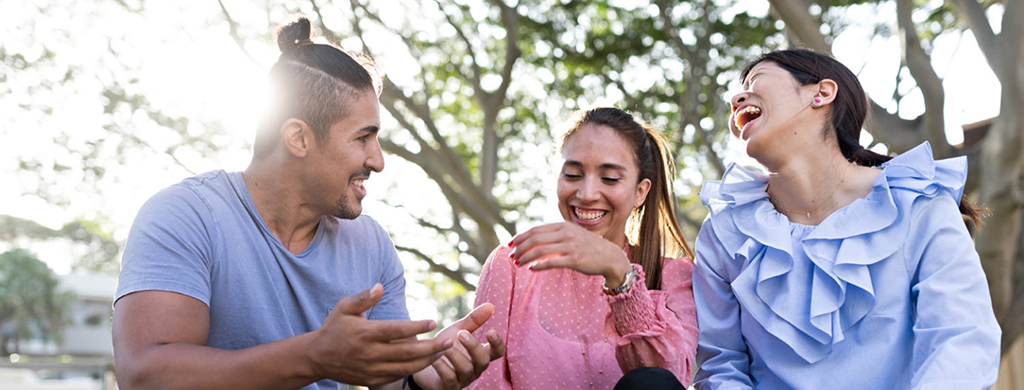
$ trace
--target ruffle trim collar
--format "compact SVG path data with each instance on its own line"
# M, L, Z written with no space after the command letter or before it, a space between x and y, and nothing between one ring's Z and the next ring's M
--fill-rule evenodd
M908 207L918 197L935 197L944 192L959 202L966 181L967 163L964 157L934 161L929 143L925 142L883 164L870 193L830 215L801 240L795 242L790 233L796 226L774 208L766 194L767 179L732 163L720 181L706 181L700 193L701 202L710 209L710 222L718 238L736 262L751 262L733 281L734 293L743 306L766 330L792 347L796 353L810 364L827 356L835 343L844 340L844 332L865 316L875 306L875 293L869 266L889 257L904 244L897 237L905 237L910 226L907 218L900 218L900 207ZM795 267L810 267L810 284L806 278L790 277ZM802 252L807 256L793 255Z

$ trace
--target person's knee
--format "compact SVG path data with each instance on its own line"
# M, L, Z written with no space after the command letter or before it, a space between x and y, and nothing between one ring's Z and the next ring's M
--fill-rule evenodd
M657 367L641 367L631 371L625 375L618 381L614 389L615 390L664 389L685 389L673 373L663 368Z

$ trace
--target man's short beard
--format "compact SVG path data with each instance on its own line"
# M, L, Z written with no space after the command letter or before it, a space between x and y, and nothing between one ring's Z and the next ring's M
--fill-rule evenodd
M336 204L336 208L332 214L336 217L342 219L356 219L361 213L361 207L359 212L352 209L349 205L347 193L342 193ZM349 181L350 183L357 177L363 177L368 178L371 173L370 169L364 168L354 173L350 177ZM357 204L361 204L361 199L357 199Z
M338 218L343 219L349 219L349 220L357 218L361 213L361 211L356 211L351 208L348 203L348 198L347 194L342 194L336 203L336 207L332 215Z

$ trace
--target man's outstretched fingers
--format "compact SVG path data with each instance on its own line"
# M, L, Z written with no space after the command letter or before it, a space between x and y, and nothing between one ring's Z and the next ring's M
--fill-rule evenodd
M371 374L373 377L386 379L377 383L378 384L390 383L401 379L407 376L417 372L429 366L439 359L442 355L441 353L402 362L383 362L376 365Z
M383 291L381 283L377 283L369 289L355 295L343 298L338 301L333 311L342 314L357 315L361 316L366 311L378 303L382 296Z
M431 331L436 328L436 323L432 320L382 320L373 322L373 327L370 338L374 340L388 342L413 338L417 335Z
M386 343L378 344L374 357L379 361L396 362L403 362L437 355L451 348L453 344L452 340L428 339L430 340L420 340Z

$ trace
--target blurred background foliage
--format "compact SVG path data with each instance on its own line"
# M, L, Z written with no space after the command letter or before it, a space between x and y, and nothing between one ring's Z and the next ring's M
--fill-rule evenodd
M30 252L22 249L15 249L0 254L0 355L6 356L12 353L19 353L22 340L40 339L44 341L52 340L59 344L62 340L64 326L69 323L70 307L75 298L75 294L57 289L59 282L47 265Z
M45 226L26 217L0 217L0 239L13 249L62 239L74 259L70 268L114 273L129 220L142 201L158 189L195 173L221 168L243 169L259 105L239 104L240 96L258 93L264 72L279 54L272 40L272 27L295 12L311 17L320 39L375 56L389 75L380 101L385 115L382 143L392 175L370 197L381 204L375 216L391 231L413 280L428 288L442 319L455 318L468 310L466 293L475 289L476 277L490 251L520 230L549 219L555 206L550 202L554 149L565 120L573 110L608 103L631 111L664 131L676 153L680 220L687 236L693 239L706 213L696 196L702 180L719 178L738 153L727 146L728 91L744 62L769 49L799 46L831 53L839 35L854 26L872 31L864 40L900 38L892 94L874 97L866 144L879 150L898 154L928 139L939 157L968 155L972 162L968 192L993 212L977 239L1008 348L1024 327L1024 264L1020 180L1024 93L1024 26L1024 4L1012 0L767 1L711 0L668 1L482 0L215 1L175 4L137 0L37 0L29 4L2 3L0 51L0 112L15 113L2 127L4 163L20 193L61 212ZM937 39L945 36L974 37L1000 84L1000 111L981 142L957 144L947 142L943 83L929 59ZM901 110L904 100L923 101L924 110L908 115ZM888 15L867 20L849 15Z

